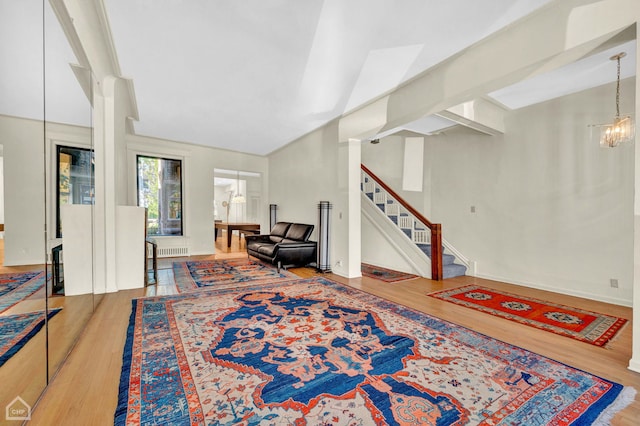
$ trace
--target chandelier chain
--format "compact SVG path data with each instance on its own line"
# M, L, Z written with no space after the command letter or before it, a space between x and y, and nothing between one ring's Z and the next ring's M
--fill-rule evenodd
M620 55L618 55L617 60L617 76L616 97L616 118L619 119L620 115L619 105L620 93L620 72L621 68L620 59L621 59Z

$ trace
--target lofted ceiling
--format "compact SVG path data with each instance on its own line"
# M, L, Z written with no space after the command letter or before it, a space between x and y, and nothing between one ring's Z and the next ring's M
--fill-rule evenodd
M455 54L555 0L252 0L95 0L103 3L122 75L133 82L139 119L132 124L136 134L265 155L387 92ZM91 116L88 102L68 64L78 63L49 5L45 4L45 80L42 76L42 0L0 1L0 114L42 119L85 126L90 125ZM607 51L487 95L486 99L508 108L518 108L615 80L615 64L607 59L614 53ZM423 118L400 129L429 135L456 123L438 115ZM623 77L635 75L635 41L610 50L625 49L629 56L623 64ZM46 109L42 105L42 85L46 88Z

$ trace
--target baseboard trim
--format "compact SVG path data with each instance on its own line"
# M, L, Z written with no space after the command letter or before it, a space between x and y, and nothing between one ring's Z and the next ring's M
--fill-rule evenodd
M565 295L574 296L627 307L632 307L633 305L631 300L622 299L613 297L607 297L590 293L570 290L538 284L530 282L515 280L508 278L478 273L474 276L480 278L528 287Z

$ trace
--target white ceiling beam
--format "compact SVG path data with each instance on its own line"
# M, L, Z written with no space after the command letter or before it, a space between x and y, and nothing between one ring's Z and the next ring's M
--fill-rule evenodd
M113 76L125 80L127 88L128 104L128 118L138 120L138 112L133 85L133 80L122 77L103 1L99 0L49 0L73 51L79 63L71 66L81 86L91 102L93 98L87 90L87 73L80 71L81 67L91 71L88 75L92 77L99 83L109 76Z
M459 124L489 135L503 134L505 130L504 123L504 117L506 110L492 102L481 98L465 102L452 107L440 112L437 115L455 122Z
M558 0L544 7L420 74L391 93L368 104L341 118L340 123L340 141L350 138L367 139L374 135L402 126L424 116L438 113L451 107L483 96L487 93L548 70L551 62L555 67L570 63L600 49L612 39L619 40L622 34L629 34L626 30L640 20L640 3L635 0Z

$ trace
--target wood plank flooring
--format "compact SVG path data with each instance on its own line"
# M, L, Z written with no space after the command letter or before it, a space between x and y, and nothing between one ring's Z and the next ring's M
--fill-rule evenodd
M458 324L625 385L632 386L640 391L640 374L627 369L631 353L631 323L623 329L616 340L606 348L601 348L449 303L427 296L428 292L470 284L475 284L582 308L606 313L631 319L632 309L624 307L471 277L461 277L438 282L422 278L391 284L369 278L347 279L329 273L321 275L331 279ZM117 401L122 355L131 307L131 299L145 295L145 289L124 291L105 295L77 345L33 412L30 425L103 425L112 424ZM170 264L174 259L161 259L159 284L148 288L147 294L171 294L175 292ZM615 417L611 424L625 426L637 425L640 418L640 396L635 402ZM301 277L317 275L315 270L308 268L289 269ZM220 250L215 258L246 256L246 254ZM214 256L189 258L193 260L214 258Z

